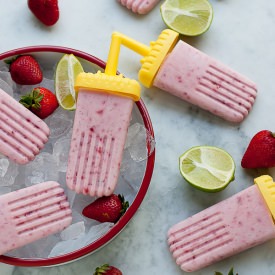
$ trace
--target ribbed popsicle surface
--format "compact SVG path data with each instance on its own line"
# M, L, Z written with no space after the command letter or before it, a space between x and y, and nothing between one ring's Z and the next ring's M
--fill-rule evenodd
M0 152L8 157L13 161L19 164L25 164L34 159L34 158L44 146L44 145L48 140L49 132L50 132L48 127L43 121L6 93L0 89Z
M72 174L76 175L74 184L74 188L77 193L87 193L102 196L102 195L107 187L108 181L110 181L109 176L111 176L111 169L114 146L115 146L115 138L105 135L101 136L95 133L91 129L87 133L82 131L75 143L78 145L76 152L77 156L77 160L74 167L72 169Z
M154 86L162 89L180 98L212 113L229 121L236 122L241 122L247 116L253 105L257 94L257 87L251 80L211 57L180 40L175 47L162 64L154 81Z
M227 71L222 71L222 68L218 68L217 66L210 64L205 73L200 79L199 77L199 82L196 88L197 93L202 97L206 96L215 101L217 105L225 106L224 109L228 108L232 114L236 119L241 121L247 116L253 105L257 94L255 87L249 82Z
M221 212L216 212L208 216L206 216L201 220L197 220L192 223L184 225L174 230L171 234L168 239L170 246L170 250L173 254L176 259L177 264L184 267L195 261L198 257L205 257L209 253L215 252L216 249L220 249L225 246L232 242L232 238L229 233L227 228L224 223Z
M1 217L0 226L1 233L0 240L0 254L19 247L62 230L72 222L71 210L63 189L57 182L50 181L35 185L9 193L0 197L0 204L1 208L0 213Z
M74 121L73 132L70 149L67 173L66 179L68 187L78 193L82 193L86 195L102 197L112 194L117 184L128 127L131 116L133 105L132 99L101 92L81 90L78 95L77 108Z
M228 257L269 240L275 237L275 229L273 219L261 194L257 186L254 185L221 202L202 211L171 227L168 233L168 242L171 252L177 263L184 271L191 272L195 271Z

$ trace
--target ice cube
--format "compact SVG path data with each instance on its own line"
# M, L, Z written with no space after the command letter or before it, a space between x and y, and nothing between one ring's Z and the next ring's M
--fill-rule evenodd
M71 208L72 208L73 202L74 204L74 200L76 196L76 192L68 188L67 189L66 180L66 173L62 172L59 172L58 183L59 181L60 185L65 191L66 196Z
M18 175L18 165L14 163L4 156L2 155L0 155L0 186L10 186L14 184L16 176Z
M42 81L42 82L35 86L38 86L43 87L49 90L54 93L54 80L50 79L44 77ZM43 72L43 73L45 77L45 72Z
M44 173L41 171L34 171L27 177L26 186L30 186L35 184L43 182L45 177L44 178Z
M9 166L9 160L5 158L1 158L0 161L0 177L4 177L5 176Z
M151 134L149 132L145 127L145 126L139 123L135 123L129 127L126 141L125 148L129 150L132 159L138 162L147 159L151 154L154 150L155 146L155 141Z
M56 66L54 65L52 69L43 69L43 74L44 78L46 78L50 80L53 80L54 82L54 78Z
M133 159L129 151L130 147L129 148L124 150L123 158L122 161L120 169L120 176L116 190L117 193L124 194L124 195L129 193L130 198L128 199L129 203L132 201L139 189L141 185L146 167L147 163L147 159L137 161Z
M70 130L72 128L74 113L75 112L71 111L70 112L59 107L55 112L46 119L45 120L50 129L50 138L55 139L55 138L59 138L67 134Z
M0 88L8 94L13 97L13 88L6 82L2 79L1 80L1 75L0 78Z
M55 158L50 153L46 152L41 152L33 161L26 165L24 170L25 174L25 185L28 186L41 182L48 181L57 181L59 174L58 176L57 164Z
M20 258L28 258L32 259L43 258L47 258L51 250L60 240L59 234L53 234L51 235L33 242L11 251L6 254L8 255Z
M86 244L84 245L87 245L95 241L109 231L114 225L113 223L105 222L104 223L100 223L96 225L92 226L91 227L88 232L86 238L85 242Z
M57 169L61 172L65 172L67 171L68 155L69 155L71 138L67 137L62 137L55 142L53 146L53 155L57 162Z
M60 233L61 239L65 241L67 240L76 239L80 234L85 233L85 226L83 221L72 224Z
M31 92L32 90L33 89L37 87L43 87L50 90L52 92L54 92L54 80L49 79L45 78L43 78L41 82L37 84L33 85L17 85L17 92L21 94L22 95Z
M12 88L14 88L15 85L12 79L9 71L5 71L1 70L0 73L0 78L4 81Z
M92 226L88 232L87 234L81 233L76 239L72 239L60 242L55 245L48 257L54 257L59 255L63 255L79 249L88 245L95 241L106 233L112 228L114 224L112 223L103 223L96 225Z

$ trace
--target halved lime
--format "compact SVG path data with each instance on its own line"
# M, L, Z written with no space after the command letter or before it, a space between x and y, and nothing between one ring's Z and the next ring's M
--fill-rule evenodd
M207 31L212 23L213 15L213 9L210 3L206 0L167 0L161 5L160 9L163 20L168 27L177 32L184 35L191 36L196 36L201 34Z
M55 73L55 90L56 96L60 106L64 109L69 110L75 110L76 106L76 97L74 87L74 83L77 75L84 71L80 62L73 54L65 54L60 60L57 65Z
M197 146L191 148L181 155L179 159L179 164L180 172L184 179L193 186L203 191L210 192L217 192L223 190L230 182L234 180L235 166L234 160L232 158L226 151L217 147L211 146Z

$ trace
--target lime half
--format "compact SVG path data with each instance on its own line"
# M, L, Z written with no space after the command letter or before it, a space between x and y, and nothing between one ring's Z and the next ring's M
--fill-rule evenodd
M213 10L211 4L206 0L167 0L161 5L160 9L163 20L168 27L177 32L184 35L191 36L196 36L201 34L207 31L212 23L213 15Z
M74 87L76 76L80 73L84 71L80 62L73 54L65 54L60 60L57 65L55 73L55 90L56 96L60 106L64 109L69 110L75 110L76 106L76 97Z
M223 190L230 182L234 180L235 166L234 160L232 158L226 151L217 147L209 146L196 146L198 147L193 147L180 156L179 161L179 166L181 174L188 183L197 188L203 191L210 192L217 192Z

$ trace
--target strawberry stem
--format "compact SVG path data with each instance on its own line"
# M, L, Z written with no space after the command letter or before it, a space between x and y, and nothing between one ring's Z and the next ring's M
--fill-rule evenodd
M40 89L38 88L34 88L29 94L21 96L21 98L19 102L28 109L34 109L39 110L41 107L40 103L44 96L44 95L40 93Z
M4 62L8 65L9 65L15 61L19 56L15 56L17 57L13 57L9 59L4 60Z
M119 194L118 196L120 200L122 205L122 209L120 210L121 216L125 213L129 206L129 202L127 201L125 201L125 199L123 195Z
M105 274L110 268L109 264L104 264L101 266L96 268L96 269L93 275L98 275Z

